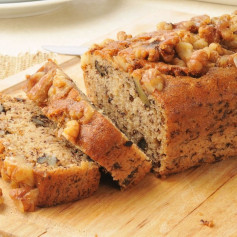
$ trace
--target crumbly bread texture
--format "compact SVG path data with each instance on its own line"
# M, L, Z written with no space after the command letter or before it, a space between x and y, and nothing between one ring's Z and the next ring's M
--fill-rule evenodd
M56 126L42 114L41 110L32 102L26 99L20 98L12 98L1 95L0 98L0 165L1 175L4 180L10 182L12 187L10 195L15 202L18 208L22 211L34 211L36 206L45 207L77 200L88 197L96 191L98 187L100 179L100 174L98 165L92 161L83 153L71 145L68 141L57 138L55 134L57 130Z
M153 163L153 170L159 175L165 175L184 170L190 167L222 160L237 155L237 41L237 14L211 18L207 15L192 18L191 20L174 24L163 22L157 25L157 31L141 34L134 37L123 32L118 32L118 41L108 40L99 45L94 45L82 58L82 67L88 96L94 104L103 110L130 139L145 151Z
M150 161L143 152L117 129L109 119L104 116L92 106L83 93L78 90L72 80L53 62L49 61L33 75L27 77L27 94L29 98L37 103L41 107L44 114L50 119L56 122L60 130L58 136L62 135L74 145L80 149L92 159L107 170L118 183L122 189L132 186L142 179L146 173L150 171L151 165Z

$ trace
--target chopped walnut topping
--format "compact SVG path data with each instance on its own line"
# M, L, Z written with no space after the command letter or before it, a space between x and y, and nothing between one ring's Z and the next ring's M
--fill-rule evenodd
M176 51L178 55L184 62L188 61L191 57L193 52L193 48L192 44L185 42L179 42L176 47Z
M194 49L201 49L208 46L208 42L204 39L200 38L202 39L198 39L197 41L193 42L193 45Z
M135 57L139 59L139 58L143 59L147 58L148 54L149 54L148 51L149 50L147 50L143 47L138 47L134 49L134 53Z
M84 110L84 114L82 115L84 115L80 120L80 122L84 124L88 123L91 119L94 113L94 109L90 106L86 106Z
M49 89L48 94L50 97L54 97L54 96L58 97L62 97L68 93L70 91L71 87L69 83L66 83L67 79L67 75L65 73L58 69L55 70L55 75L53 76L52 85Z
M175 47L179 42L179 38L177 34L173 34L175 35L168 35L168 36L164 41L160 43L159 48L160 54L165 62L171 62L174 57L175 53Z
M205 71L205 66L206 68L209 57L208 54L205 50L201 49L199 50L198 50L193 53L188 61L187 65L190 71L194 72L196 74L200 73L204 71Z
M79 134L80 129L80 125L79 124L76 120L72 120L67 122L62 134L64 136L70 141L75 142L75 140Z
M83 110L71 109L69 112L70 117L74 120L82 118L84 114Z
M117 33L117 39L121 41L123 41L127 39L132 38L132 35L127 35L126 32L122 31L121 31Z
M208 72L211 67L236 67L237 39L237 15L235 11L233 14L212 18L206 15L194 17L189 20L174 24L162 22L157 25L157 30L153 32L140 34L134 37L129 36L124 32L119 32L118 37L119 41L114 41L95 47L92 50L101 55L105 55L111 59L114 67L122 70L134 76L134 71L140 70L141 75L145 74L145 71L154 68L162 74L177 76L190 76L195 78L200 77ZM155 85L154 79L159 80L154 77L149 84L144 81L144 87L150 92L154 91L151 85ZM134 77L137 83L138 78ZM144 95L140 96L144 99ZM84 60L90 60L86 58ZM161 85L159 88L163 88Z
M173 25L174 24L165 22L161 22L157 24L157 30L172 30L173 29Z
M36 208L39 191L38 189L20 188L16 188L18 189L12 189L9 194L12 199L14 200L15 204L20 211L23 212L30 212L35 211L35 207Z
M140 59L147 59L149 61L153 62L158 61L160 56L159 54L159 50L158 45L157 45L154 43L147 46L139 46L134 48L133 50L135 58Z
M171 63L178 66L182 67L186 67L186 63L182 60L177 57L173 59Z
M220 57L219 57L216 63L218 66L223 67L233 66L235 65L234 62L234 58L236 58L231 55L225 55Z
M11 180L11 185L15 187L24 186L33 187L34 185L34 181L33 168L31 164L26 163L23 157L7 157L4 161L3 168L2 166L1 173L2 177L5 181L10 182Z
M164 80L160 72L154 69L149 69L144 73L141 81L149 93L153 93L155 90L160 91L162 91L164 86Z
M203 38L206 42L210 43L215 42L219 42L220 40L220 35L217 30L213 25L204 25L199 28L199 34L200 38Z
M82 68L89 64L90 64L90 62L91 58L89 53L86 53L82 55L81 58L81 66Z
M129 67L129 64L127 63L125 58L119 55L117 56L116 56L113 58L115 63L125 71L127 72Z
M60 88L66 86L65 78L65 74L64 74L59 70L57 68L56 73L56 74L53 81L53 85L56 87Z
M143 103L147 106L151 105L150 104L149 100L148 100L147 96L142 88L140 81L141 79L141 72L138 70L137 70L133 72L133 76L136 89L136 93L137 92L139 97Z

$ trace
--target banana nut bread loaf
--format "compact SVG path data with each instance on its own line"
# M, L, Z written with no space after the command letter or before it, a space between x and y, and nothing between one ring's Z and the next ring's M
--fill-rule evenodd
M100 179L99 166L79 150L74 147L65 140L58 139L55 134L56 126L42 114L41 109L37 107L34 103L28 100L20 98L12 98L2 95L0 98L0 165L1 175L3 179L11 183L12 188L9 194L21 211L33 211L36 206L43 207L69 202L88 197L96 191L98 187Z
M118 40L105 40L101 45L95 44L82 58L82 67L88 96L94 104L103 110L130 139L143 149L153 162L153 170L159 175L163 176L205 163L209 163L232 157L237 156L237 13L211 18L206 15L195 17L190 20L174 24L163 22L158 24L156 32L143 33L134 37L123 32L117 33Z
M27 96L41 107L44 114L50 119L56 122L60 130L58 135L62 135L96 162L107 170L118 183L122 189L132 186L142 179L146 173L150 171L151 163L144 153L134 144L123 135L112 123L109 119L104 116L91 105L84 94L80 91L69 77L53 62L49 61L32 76L28 76L27 85Z

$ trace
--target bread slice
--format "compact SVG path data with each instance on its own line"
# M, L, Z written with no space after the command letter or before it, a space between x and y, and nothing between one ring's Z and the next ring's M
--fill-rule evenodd
M157 31L141 34L133 37L123 32L118 32L118 40L106 40L102 44L93 46L82 58L82 67L88 96L97 107L101 108L131 140L144 150L153 163L153 170L159 175L165 175L181 171L200 164L214 162L231 157L237 156L237 43L236 27L237 15L233 14L210 19L207 15L193 18L189 21L173 24L164 22L159 24Z
M70 78L53 62L49 61L33 75L27 77L27 96L41 107L44 114L50 119L56 122L60 129L60 133L74 145L107 170L123 189L134 185L144 177L146 173L150 171L151 166L150 162L144 153L114 126L112 122L107 118L93 106L89 102L84 94L78 89Z
M41 110L32 102L26 99L16 97L12 98L1 95L0 98L0 165L1 175L3 179L11 183L12 188L10 192L10 196L15 202L21 211L34 211L36 206L42 207L46 207L69 202L85 198L91 195L97 190L100 179L99 166L79 150L74 147L65 140L58 139L55 134L57 130L56 126L42 114Z

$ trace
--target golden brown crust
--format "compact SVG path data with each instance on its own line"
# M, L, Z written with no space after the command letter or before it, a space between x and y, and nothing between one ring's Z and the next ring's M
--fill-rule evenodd
M35 211L36 206L43 207L47 207L69 202L74 201L88 197L94 193L98 188L99 183L100 179L100 174L97 166L89 167L86 162L80 166L75 166L63 168L55 169L56 170L34 169L32 170L33 176L33 181L31 187L27 181L27 179L31 179L31 177L26 175L25 180L21 180L21 182L17 182L16 178L16 174L20 174L26 171L23 167L23 170L20 165L13 164L9 162L4 162L4 165L1 171L4 180L11 183L12 187L10 194L11 197L15 202L18 207L21 211ZM11 173L8 171L11 170Z
M70 201L74 201L91 196L98 188L100 178L100 174L97 167L95 166L92 168L88 168L88 164L85 163L82 167L73 167L65 169L61 169L54 171L50 171L46 173L43 171L35 171L34 174L35 180L39 193L37 202L37 206L43 207L48 206L52 206L58 204L65 203Z
M28 76L28 84L27 93L28 97L40 105L45 115L57 123L62 130L62 135L97 162L112 174L113 179L117 181L122 188L126 188L133 185L143 178L146 173L149 172L151 166L146 156L139 150L137 146L133 144L113 125L111 121L98 112L87 100L83 94L81 94L73 83L53 62L50 61L36 73L45 72L48 67L48 71L31 89L31 81L35 81L35 75ZM38 97L39 93L43 93L42 97Z
M83 151L95 160L102 166L107 168L108 171L112 173L113 178L118 181L121 186L124 187L131 185L137 183L148 171L149 173L150 166L143 153L135 146L130 144L125 136L122 136L120 131L114 128L113 124L103 116L96 111L89 124L81 126L81 132L79 137L76 143L81 147ZM133 171L135 176L130 178L127 176L133 175ZM125 144L128 142L128 146ZM142 168L138 171L138 168Z
M165 110L167 121L167 142L166 151L167 159L159 171L161 175L180 171L196 165L200 165L203 161L210 163L236 156L237 137L236 132L237 117L236 116L237 104L236 99L237 93L237 68L212 68L207 74L200 78L195 80L188 77L179 78L179 80L174 80L167 78L167 82L165 90L160 93L155 95L157 100L160 102ZM218 145L217 136L219 137L219 143ZM229 142L232 148L228 147ZM175 168L174 163L178 164Z

